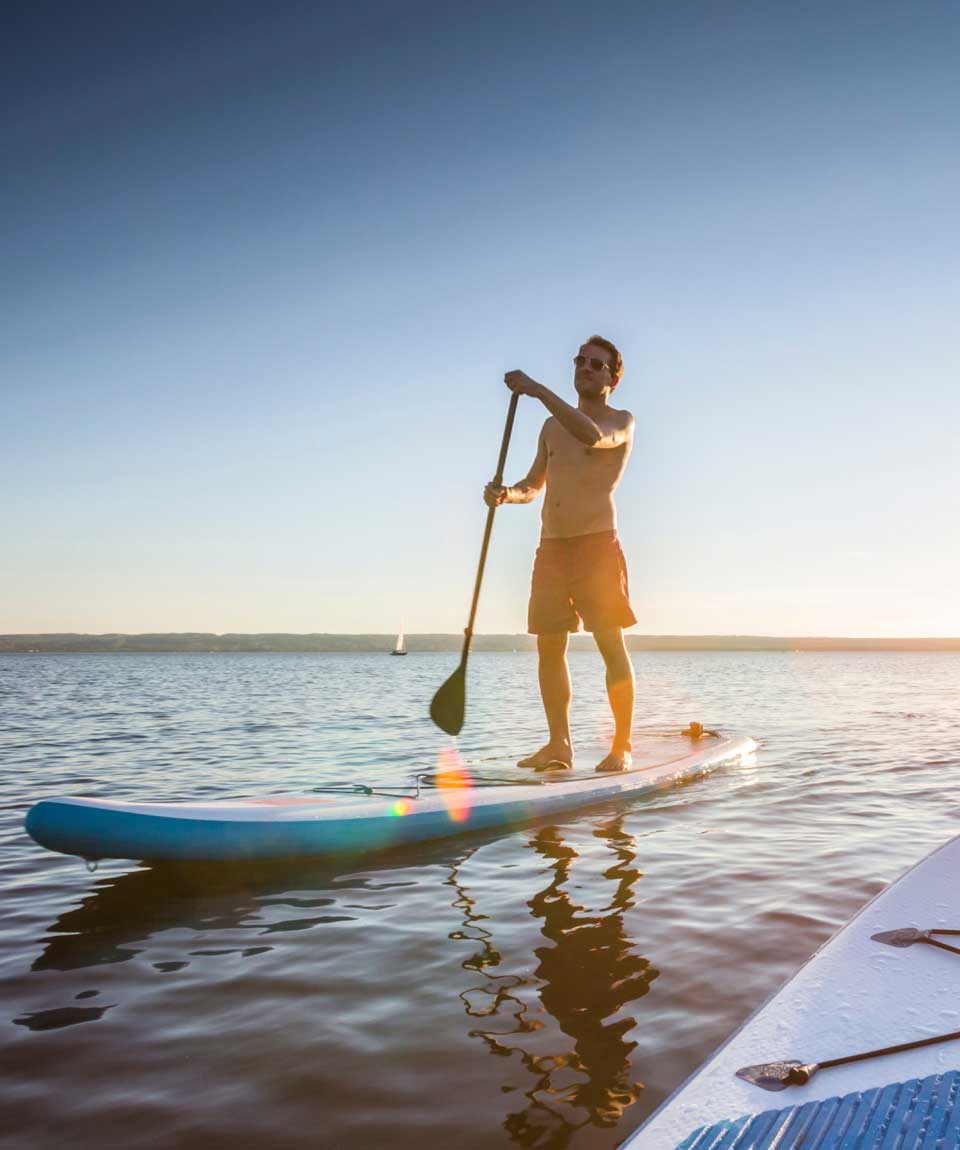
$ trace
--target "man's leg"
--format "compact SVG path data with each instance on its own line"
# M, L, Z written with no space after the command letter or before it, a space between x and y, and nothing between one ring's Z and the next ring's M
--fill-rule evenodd
M567 767L572 765L573 754L569 726L569 713L572 690L566 655L569 633L563 632L537 635L539 662L539 684L550 736L547 744L532 755L517 764L522 767L544 767L550 764Z
M615 721L615 733L610 754L597 766L597 770L616 771L628 768L631 762L633 717L635 694L635 686L633 666L626 649L621 627L594 632L594 637L605 663L607 693Z

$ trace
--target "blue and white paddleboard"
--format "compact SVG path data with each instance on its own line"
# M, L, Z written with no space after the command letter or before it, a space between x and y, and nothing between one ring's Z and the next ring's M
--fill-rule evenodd
M954 1150L960 1147L960 954L943 947L960 947L960 836L936 850L881 893L827 943L620 1147L624 1150ZM956 1033L957 1038L836 1066L823 1065L838 1059Z
M578 807L640 795L751 757L757 746L747 736L695 739L679 736L637 739L632 769L614 775L579 769L537 775L511 768L492 783L467 767L453 765L422 777L409 787L331 789L308 795L199 803L135 803L96 798L63 798L40 801L27 813L26 830L43 847L89 859L116 858L152 861L274 859L320 856L385 848L493 827L510 826Z

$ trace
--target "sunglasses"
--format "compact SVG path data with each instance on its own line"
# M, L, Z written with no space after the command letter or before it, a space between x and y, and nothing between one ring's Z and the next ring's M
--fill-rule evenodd
M573 361L576 367L581 368L588 362L593 371L599 371L605 369L610 371L610 365L601 359L594 357L586 357L580 354L573 357Z

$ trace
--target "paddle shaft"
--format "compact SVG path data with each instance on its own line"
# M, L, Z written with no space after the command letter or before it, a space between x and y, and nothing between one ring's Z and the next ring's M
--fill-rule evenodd
M466 663L472 640L473 628L496 507L489 507L485 528L468 623L464 633L465 637L461 659L461 667ZM511 397L499 455L496 473L492 482L496 486L502 486L504 468L519 396L515 391Z

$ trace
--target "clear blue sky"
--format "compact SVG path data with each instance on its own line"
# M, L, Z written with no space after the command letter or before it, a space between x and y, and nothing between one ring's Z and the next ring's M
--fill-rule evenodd
M508 398L502 373L519 367L572 399L571 355L593 331L617 341L626 361L618 402L637 416L638 444L617 499L641 633L960 635L957 449L957 317L960 312L959 6L953 3L569 3L565 2L117 3L7 4L0 76L3 179L0 183L0 373L4 485L0 511L0 631L394 631L458 631L465 623L485 514L479 493L493 470ZM477 630L522 632L539 505L499 511ZM507 466L510 481L526 473L545 411L524 400Z

